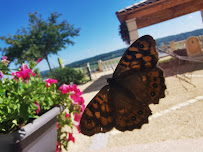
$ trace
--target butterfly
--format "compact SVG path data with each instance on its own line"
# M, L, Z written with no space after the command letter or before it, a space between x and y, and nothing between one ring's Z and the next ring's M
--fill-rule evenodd
M137 129L141 128L142 124L148 123L148 117L152 114L148 104L158 104L160 98L165 98L165 91L166 87L163 72L157 65L158 59L158 54L156 51L156 43L154 39L149 35L145 35L136 40L125 52L121 58L113 74L112 78L108 78L107 81L108 84L101 89L90 102L85 109L81 118L80 123L80 130L84 135L91 136L97 133L104 133L109 131L114 127L119 130L122 131Z

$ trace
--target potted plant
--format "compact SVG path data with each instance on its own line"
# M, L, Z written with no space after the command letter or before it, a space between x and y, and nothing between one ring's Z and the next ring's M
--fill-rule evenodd
M82 93L75 84L69 85L64 84L58 88L56 86L57 80L53 79L48 79L43 81L41 77L32 70L42 59L40 59L36 62L29 61L29 67L26 63L22 64L18 71L12 73L12 78L5 78L5 75L11 75L10 69L8 68L9 62L6 57L3 57L0 63L0 127L0 149L7 152L8 151L61 151L62 147L66 149L68 148L68 141L74 141L72 129L74 126L79 128L79 122L83 111L85 107L83 98L81 97ZM69 131L62 128L66 125L70 127Z

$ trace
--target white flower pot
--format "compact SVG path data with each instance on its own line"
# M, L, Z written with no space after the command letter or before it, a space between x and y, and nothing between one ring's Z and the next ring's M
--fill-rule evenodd
M57 118L56 116L64 109L61 107L55 107L50 110L38 118L33 121L33 122L26 125L24 127L17 131L11 134L0 135L0 151L3 152L56 152L57 134L56 124L57 122Z

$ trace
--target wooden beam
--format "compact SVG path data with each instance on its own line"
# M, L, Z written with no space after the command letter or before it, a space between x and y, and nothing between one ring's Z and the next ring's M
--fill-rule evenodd
M145 6L131 10L125 12L117 13L117 17L118 17L121 23L133 18L136 18L138 29L144 27L154 24L164 21L180 16L197 11L203 9L203 1L201 0L162 0L155 2Z
M165 21L171 19L184 15L200 10L203 8L203 1L196 1L194 4L194 0L193 2L190 2L186 3L173 7L157 12L137 18L136 19L137 27L138 29L151 25Z

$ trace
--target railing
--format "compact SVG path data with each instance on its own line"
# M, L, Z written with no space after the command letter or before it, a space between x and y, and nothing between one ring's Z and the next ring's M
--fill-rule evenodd
M95 72L98 71L103 72L101 71L115 70L116 67L118 63L121 58L122 57L118 57L116 58L104 61L100 60L98 61L98 65L94 64L95 65L90 65L91 72ZM168 50L172 51L180 49L186 49L186 40L181 40L183 41L175 41L177 42L172 41L170 44L159 47L164 50L166 49L170 49ZM198 38L200 41L201 46L203 49L203 35L199 35L201 36L198 36ZM85 72L83 73L87 73L87 67L81 67L83 68L79 68Z
M100 60L98 62L98 70L101 71L115 70L116 67L121 58L122 57L118 57L116 58L104 61Z
M168 49L171 51L177 50L180 49L186 49L186 40L181 40L183 41L178 41L174 42L176 41L171 41L170 44L159 47L164 50L165 49L167 48ZM203 35L200 35L196 37L199 39L201 47L203 48Z

